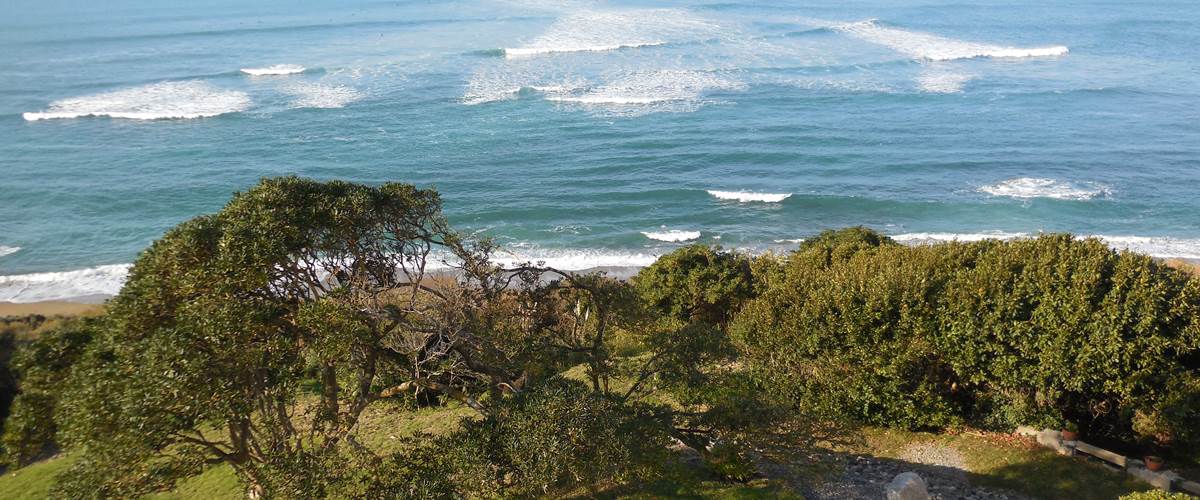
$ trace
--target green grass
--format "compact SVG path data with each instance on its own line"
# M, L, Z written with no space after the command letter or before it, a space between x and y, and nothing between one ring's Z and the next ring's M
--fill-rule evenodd
M0 498L11 500L27 500L42 499L47 497L52 486L56 475L71 465L71 459L60 457L39 462L0 476Z
M149 497L154 500L200 500L204 499L219 500L236 500L245 498L245 494L232 468L226 465L213 466L201 474L187 479L177 484L175 490L165 493L156 494Z

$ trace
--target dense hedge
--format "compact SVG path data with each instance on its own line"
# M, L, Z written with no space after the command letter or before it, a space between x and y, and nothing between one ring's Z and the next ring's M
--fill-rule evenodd
M733 320L731 331L746 361L764 381L800 400L875 424L922 428L968 424L999 428L1031 423L1054 425L1067 421L1078 422L1084 431L1114 437L1150 436L1161 442L1200 441L1200 282L1143 255L1113 251L1099 241L1055 234L1011 242L990 241L907 247L861 228L823 234L773 265L755 265L774 275L755 279L768 285Z

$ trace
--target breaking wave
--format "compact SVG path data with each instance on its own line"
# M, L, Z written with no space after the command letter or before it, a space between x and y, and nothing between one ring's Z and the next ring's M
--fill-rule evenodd
M1094 183L1088 183L1078 184L1045 178L1031 178L1023 177L1006 180L998 183L979 187L978 191L996 196L1024 199L1035 198L1047 198L1063 200L1089 200L1099 196L1108 196L1111 192L1107 186Z
M700 231L676 230L665 230L654 232L642 232L643 235L650 239L667 242L678 242L689 241L699 239L701 235Z
M1010 47L972 42L944 37L932 34L883 26L873 19L831 27L835 30L868 42L884 46L913 58L934 61L942 61L983 57L998 58L1015 58L1060 56L1069 53L1067 46L1051 46L1027 48Z
M600 86L591 88L581 93L571 93L547 95L546 100L589 106L609 106L605 110L614 114L636 115L664 111L686 112L694 110L704 104L703 97L705 93L715 91L741 90L747 87L745 83L718 73L702 71L682 70L653 70L628 73Z
M551 25L546 32L522 46L502 49L507 58L518 58L560 53L609 51L614 50L657 46L682 39L691 39L700 34L713 31L716 26L685 11L674 9L629 9L627 10L601 11L588 10L567 15Z
M0 245L0 257L2 257L13 254L21 250L21 247L10 246L6 246Z
M599 52L633 48L649 47L662 45L666 42L647 42L643 43L587 46L562 46L540 47L510 48L502 49L503 54L508 58L529 57L545 54L572 52Z
M707 192L716 198L724 200L732 200L744 203L753 202L776 203L781 202L791 196L791 193L759 193L743 191L726 191L708 190Z
M1200 259L1200 239L1192 239L1169 237L1130 236L1108 235L1078 235L1077 238L1095 237L1116 250L1127 250L1161 258ZM1038 233L996 231L981 233L910 233L891 235L892 239L905 244L926 244L953 241L972 242L989 239L1010 240L1036 237Z
M28 112L23 114L24 119L29 121L100 116L116 118L144 120L169 119L190 119L216 116L245 110L252 102L245 92L220 89L201 81L175 81L157 83L148 85L52 102L47 110L38 112Z
M288 75L302 73L307 69L303 66L292 64L278 64L265 67L255 68L242 68L240 71L245 74L253 76L265 76Z
M125 280L131 264L114 264L79 270L4 276L0 276L0 302L8 302L25 303L52 300L65 300L114 295L119 291Z

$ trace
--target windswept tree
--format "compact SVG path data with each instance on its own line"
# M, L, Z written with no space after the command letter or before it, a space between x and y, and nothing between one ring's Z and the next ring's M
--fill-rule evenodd
M234 469L250 497L393 496L414 497L535 493L570 485L653 475L669 437L705 453L783 429L797 429L794 408L761 397L764 391L732 373L724 329L706 321L725 322L729 306L705 288L749 291L744 259L718 255L686 266L704 283L680 307L703 306L705 313L692 320L647 305L631 284L597 274L579 275L529 263L506 269L491 263L492 243L462 237L445 222L438 193L404 184L364 185L287 177L266 180L233 198L220 212L181 223L141 254L105 317L90 323L86 347L77 349L71 367L57 372L43 411L53 414L60 441L78 457L60 480L57 493L67 497L127 497L170 488L177 480L221 463ZM417 439L400 452L383 456L356 441L358 422L369 406L395 397L426 406L453 399L479 413L451 437ZM630 362L612 355L615 336L637 336L652 352ZM536 429L523 420L535 415L555 419L557 427ZM564 370L583 365L583 383L563 377ZM663 404L664 391L678 404Z
M63 438L84 451L64 486L78 494L129 495L161 488L209 463L232 465L253 497L264 494L264 470L293 461L297 455L355 445L351 433L364 409L374 401L398 391L380 387L389 380L451 393L456 380L429 381L421 352L440 349L454 322L446 322L449 302L472 300L470 296L446 297L427 268L441 255L471 269L486 246L470 248L445 224L437 192L395 183L374 187L343 182L319 182L291 177L265 180L247 192L238 194L218 214L196 218L173 229L138 258L123 289L111 304L107 327L72 373L62 395ZM319 389L314 401L302 400L301 383L313 379Z

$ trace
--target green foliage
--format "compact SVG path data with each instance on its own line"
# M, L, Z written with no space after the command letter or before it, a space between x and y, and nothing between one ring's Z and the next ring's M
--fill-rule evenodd
M746 306L731 326L732 336L757 375L769 387L803 401L874 424L912 428L954 426L962 423L1009 428L1018 424L1074 421L1095 435L1129 437L1135 414L1163 440L1195 444L1200 426L1200 283L1143 255L1114 252L1097 240L1077 240L1065 235L1049 235L1030 240L904 247L856 229L821 235L784 260L768 288Z
M641 270L633 280L639 294L646 303L668 316L684 321L696 320L723 325L753 292L752 278L749 259L745 256L704 245L689 245L661 257L653 264Z
M709 469L718 477L728 480L744 483L753 478L757 471L753 463L746 455L742 448L725 442L718 442L711 447L706 462Z
M73 367L84 354L101 325L101 319L83 319L54 323L51 328L41 331L34 340L22 346L12 361L22 391L15 399L4 429L3 440L10 464L18 466L27 465L57 445L57 429L55 411L60 393L67 390L64 383Z
M509 491L514 494L543 492L569 485L590 485L605 481L622 481L654 477L665 459L668 423L649 406L623 404L614 398L593 392L580 382L555 377L504 402L493 415L482 421L465 422L466 428L461 434L445 438L449 443L472 448L468 456L484 456L498 469L501 478L508 474Z
M1198 497L1182 492L1168 492L1164 490L1154 489L1146 491L1132 493L1120 496L1120 500L1193 500Z
M4 447L9 463L16 466L27 465L42 457L53 445L56 431L54 419L54 410L55 398L50 394L39 392L31 392L18 395L14 401L13 410L8 417L4 431Z
M806 259L810 265L821 266L827 266L835 262L845 261L860 251L872 249L883 246L894 246L898 244L890 238L867 228L860 226L836 230L824 230L815 237L806 239L801 244L793 259L802 258Z

